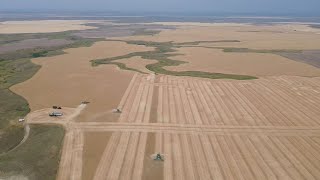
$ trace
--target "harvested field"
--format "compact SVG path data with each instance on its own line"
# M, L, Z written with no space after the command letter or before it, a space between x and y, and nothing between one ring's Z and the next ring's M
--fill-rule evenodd
M59 32L73 30L79 30L94 29L97 27L92 27L84 25L82 25L87 23L87 21L69 20L41 20L37 21L11 21L1 22L0 25L0 34L8 34L29 33L40 33L55 32Z
M31 111L42 109L56 105L67 107L75 107L82 101L87 101L91 102L79 118L80 121L114 121L120 116L111 113L112 109L116 108L134 73L127 71L120 71L113 66L93 67L91 65L90 60L100 58L116 56L126 54L131 52L149 50L145 47L118 42L99 42L90 47L71 49L65 50L67 54L51 57L32 59L33 62L42 66L35 76L28 80L11 88L13 91L27 99L30 105Z
M276 76L283 75L306 76L320 76L320 69L307 64L302 63L285 58L278 55L265 53L228 53L218 49L210 49L199 47L188 47L186 48L178 48L177 54L183 54L171 58L175 60L185 61L189 62L178 66L165 67L165 69L173 71L197 71L212 72L230 74L251 75L260 77L263 76ZM284 54L288 54L288 58L293 57L289 55L292 53L282 53Z
M293 24L287 25L261 25L239 24L219 23L213 24L199 23L192 25L187 25L171 23L162 23L165 25L174 25L178 27L174 30L165 30L158 34L153 36L148 36L136 37L132 36L120 38L127 40L137 40L161 42L168 42L172 41L177 42L211 41L235 39L241 41L236 43L232 42L214 43L206 43L200 44L205 46L220 47L232 47L256 49L284 49L307 50L320 49L320 30L318 29L312 28L306 25ZM279 31L276 33L273 31Z
M121 122L148 123L149 119L152 94L155 86L159 88L157 112L158 112L157 123L189 124L208 125L214 126L219 125L234 126L238 125L245 126L298 126L319 125L320 121L318 119L320 112L316 104L320 101L317 97L320 93L320 89L319 78L308 78L288 76L271 77L248 81L220 80L205 80L194 78L185 78L170 76L160 76L159 82L154 83L154 76L136 75L133 81L130 85L120 106L123 111L119 120Z
M267 75L263 68L253 67L263 73L259 79L251 80L217 80L180 76L134 73L120 70L114 66L105 66L91 67L90 60L123 57L145 51L152 57L155 49L119 41L98 42L91 47L66 50L67 54L55 57L35 59L32 61L43 66L32 79L11 88L16 92L25 97L29 102L33 112L27 117L27 124L55 123L63 125L66 131L58 175L58 180L92 179L96 180L113 179L154 179L158 180L189 179L253 179L317 179L320 175L320 97L320 77L300 77L292 75L307 76L317 76L318 71L314 67L291 61L276 55L252 53L246 63L252 65L253 56L268 65L267 58L272 58L272 65L265 67L275 71ZM184 26L180 29L164 31L151 37L126 37L122 39L151 40L150 44L159 46L156 54L160 58L169 57L160 52L171 52L172 44L179 46L195 45L204 46L231 47L250 48L254 45L261 50L278 49L301 50L320 47L317 32L301 26L272 26L278 33L270 32L271 26L234 25L228 26L212 26L204 27ZM37 111L54 105L74 107L84 100L91 102L84 108L70 109L65 118L44 119L48 109ZM136 69L144 67L137 65L144 60L131 56L118 61ZM155 161L151 158L159 152L165 161ZM239 69L222 69L226 71L250 71L241 65ZM120 108L121 113L111 113L112 108ZM219 62L221 66L238 67ZM281 69L286 69L287 75L281 75ZM140 41L132 43L143 44L148 42ZM156 44L157 41L168 41L162 44ZM208 59L204 58L203 63L210 63ZM136 63L129 65L133 57ZM229 57L232 64L236 59ZM200 47L194 51L205 50ZM205 43L196 43L203 39ZM185 43L174 43L169 40ZM230 41L216 42L227 39ZM182 50L189 48L181 46ZM242 62L235 65L246 64Z
M93 179L217 179L315 179L319 176L320 170L319 138L320 134L319 109L317 105L320 100L317 96L320 92L319 78L307 78L287 76L264 78L250 81L218 80L206 80L194 78L166 76L142 75L136 74L130 84L119 105L122 110L119 121L114 123L102 122L83 122L74 124L75 129L90 133L99 132L112 132L111 137L107 139L108 143L97 165ZM154 100L154 87L158 87L157 113L157 122L151 122L150 109ZM150 159L154 153L162 153L164 161L155 161Z

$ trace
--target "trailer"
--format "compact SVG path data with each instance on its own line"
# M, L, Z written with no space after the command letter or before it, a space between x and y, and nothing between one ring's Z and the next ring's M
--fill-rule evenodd
M63 113L57 112L53 112L48 115L51 117L56 117L63 116Z

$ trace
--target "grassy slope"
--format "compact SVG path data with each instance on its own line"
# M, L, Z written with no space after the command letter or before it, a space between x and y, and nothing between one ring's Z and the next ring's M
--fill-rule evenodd
M163 74L178 76L186 76L206 78L215 79L232 79L241 80L252 79L256 79L256 77L244 75L225 74L219 73L215 73L196 71L170 71L162 68L168 66L177 66L187 62L181 61L173 60L169 58L180 54L171 53L177 51L173 48L178 48L184 45L196 45L202 43L201 41L181 43L165 42L160 42L138 41L123 41L129 44L142 45L149 47L153 47L156 49L153 51L137 52L128 54L123 56L120 56L109 58L93 60L91 65L96 66L102 64L115 64L112 61L124 59L133 57L140 56L145 59L150 59L159 61L156 63L147 65L146 68L156 73ZM221 41L204 41L207 42L223 42ZM233 40L232 42L238 42ZM232 41L227 41L228 43Z
M23 137L24 133L23 126L17 123L18 118L23 117L29 112L29 108L27 103L24 98L13 93L8 89L13 85L31 78L40 67L32 63L31 63L29 59L21 59L19 60L14 60L0 61L0 130L1 134L0 145L0 154L5 152L11 149L16 146L20 142Z
M20 175L27 176L30 180L35 179L39 179L54 180L58 169L59 160L60 156L60 150L62 145L62 141L64 136L64 130L61 126L36 125L32 125L31 128L30 135L27 141L15 150L4 156L0 156L0 178L12 175Z

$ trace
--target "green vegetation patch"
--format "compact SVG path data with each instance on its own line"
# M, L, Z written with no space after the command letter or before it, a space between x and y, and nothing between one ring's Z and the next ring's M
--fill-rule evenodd
M164 69L164 67L171 66L177 66L187 62L175 60L169 58L182 54L177 54L175 49L183 46L184 45L188 45L192 44L197 45L201 43L210 43L223 42L221 41L201 41L180 43L168 42L162 42L140 41L130 41L112 40L117 41L126 42L127 44L142 45L149 47L153 47L156 49L152 51L136 52L125 55L109 58L102 59L92 60L92 65L95 66L102 64L111 64L112 61L130 58L134 57L139 56L144 59L151 60L156 60L159 62L152 64L146 65L146 68L151 71L159 74L163 74L177 76L187 76L204 78L217 79L234 79L239 80L256 79L256 77L244 75L239 75L216 73L196 71L171 71ZM237 42L239 41L231 40L233 42Z
M213 49L220 49L224 51L222 52L231 53L268 53L272 54L283 53L302 53L302 50L283 49L273 49L269 50L265 49L253 49L245 48L227 47L219 47L203 46L199 46L198 47L199 43L197 44L182 44L184 45L180 47L197 47Z
M146 28L141 28L143 29L138 29L133 32L132 36L152 36L160 33L162 31L158 30L149 30Z
M25 99L9 90L12 85L22 82L28 79L34 75L40 67L32 63L31 63L30 59L21 59L17 60L12 60L0 61L0 154L8 151L17 145L23 139L24 129L22 125L18 123L18 119L25 116L29 111L28 103Z
M61 152L60 151L62 145L64 134L64 130L61 126L38 125L32 125L31 128L30 135L26 142L16 149L4 155L0 156L0 179L3 178L18 175L26 176L30 179L37 179L41 180L43 179L50 180L50 179L54 180L57 174L60 157Z

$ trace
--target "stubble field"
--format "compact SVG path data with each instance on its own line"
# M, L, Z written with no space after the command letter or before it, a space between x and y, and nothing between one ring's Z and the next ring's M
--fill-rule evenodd
M119 106L124 108L118 123L109 123L87 122L78 125L85 132L112 132L94 174L94 179L142 179L149 176L155 179L305 179L316 179L320 172L319 165L319 119L319 109L316 104L319 103L320 99L314 97L320 93L319 78L294 78L285 76L274 78L265 78L253 81L203 80L199 79L164 76L159 77L136 75L127 90ZM162 153L165 159L163 162L153 161L151 156L156 153ZM151 119L153 113L157 113L156 119ZM156 99L151 97L157 97L157 105L152 102ZM159 173L160 176L152 176ZM305 104L310 104L306 108Z
M96 43L91 47L71 49L66 50L67 54L51 57L33 59L33 62L42 66L38 73L29 80L10 88L27 99L33 112L56 105L67 107L76 107L83 99L91 102L65 122L50 118L32 116L28 120L31 124L48 123L58 123L63 125L66 130L58 175L58 179L96 179L166 179L244 179L317 179L320 175L320 118L320 86L319 71L316 67L276 55L273 50L298 53L302 50L320 49L319 32L302 25L266 25L262 26L231 24L200 24L174 23L181 28L164 30L159 34L151 36L134 36L118 38L123 41L108 41ZM173 47L180 56L170 57L188 63L168 68L175 71L196 70L215 73L224 73L254 75L259 79L251 80L206 79L187 76L180 77L154 73L144 68L148 64L156 63L154 59L150 60L135 56L116 61L149 74L136 73L121 70L115 66L102 65L95 67L91 67L91 60L123 56L134 52L149 51L153 52L154 48L124 42L130 40L138 40L146 42L166 42L185 43ZM226 52L225 48L247 48L258 52ZM153 161L155 153L161 153L165 161ZM121 114L111 113L112 108L120 108ZM208 42L221 40L234 40L234 42ZM195 41L207 41L199 44Z

